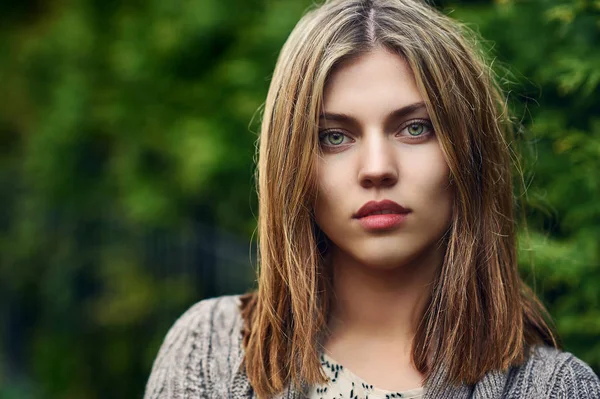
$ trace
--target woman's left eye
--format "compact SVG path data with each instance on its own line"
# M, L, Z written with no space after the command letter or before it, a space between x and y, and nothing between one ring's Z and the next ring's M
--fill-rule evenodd
M400 134L407 136L410 138L419 138L428 135L432 133L433 128L430 122L425 120L415 120L411 121L407 124L401 129Z

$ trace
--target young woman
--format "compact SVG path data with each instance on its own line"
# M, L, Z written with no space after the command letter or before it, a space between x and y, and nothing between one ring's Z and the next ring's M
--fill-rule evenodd
M332 0L308 13L297 25L280 53L266 103L261 134L258 171L260 271L257 292L241 297L223 297L199 302L181 317L168 334L156 360L146 390L146 398L551 398L600 398L600 382L590 367L572 355L558 350L554 334L546 323L544 308L518 277L509 142L510 125L503 100L488 66L460 26L423 3L412 0Z

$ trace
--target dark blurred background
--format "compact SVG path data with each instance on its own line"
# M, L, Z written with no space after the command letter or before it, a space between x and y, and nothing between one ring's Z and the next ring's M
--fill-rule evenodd
M262 104L279 49L310 0L61 0L4 0L0 2L0 332L0 398L140 398L155 355L168 328L185 309L202 298L228 293L242 293L255 285L253 237L256 221L253 160ZM600 372L600 4L597 0L463 1L435 1L439 8L481 33L519 123L518 141L523 153L525 194L518 194L530 229L520 228L522 275L531 282L553 315L566 347Z

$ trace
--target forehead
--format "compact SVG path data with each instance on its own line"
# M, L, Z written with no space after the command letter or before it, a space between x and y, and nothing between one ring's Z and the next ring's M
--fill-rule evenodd
M369 52L341 63L331 74L324 89L324 102L323 106L326 112L342 112L357 115L374 112L383 114L407 105L422 102L423 98L418 89L412 71L404 58L383 48L376 48Z

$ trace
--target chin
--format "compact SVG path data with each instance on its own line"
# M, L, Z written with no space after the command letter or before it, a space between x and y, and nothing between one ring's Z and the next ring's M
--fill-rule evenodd
M355 242L355 245L339 249L360 264L366 267L379 270L389 270L398 269L420 264L431 256L438 259L441 248L436 248L436 241L430 240L412 240L408 239L400 240L396 239L392 240L380 240L368 241L363 241L361 245Z
M389 251L389 247L387 250L374 249L370 251L366 250L357 255L355 258L358 262L370 268L381 270L390 270L400 268L408 264L413 260L418 257L418 254L402 252Z

